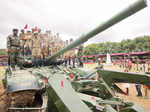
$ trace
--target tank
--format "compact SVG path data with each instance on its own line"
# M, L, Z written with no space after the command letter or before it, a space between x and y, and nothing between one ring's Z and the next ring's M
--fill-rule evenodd
M150 88L150 76L143 74L132 73L128 73L112 71L105 70L101 67L98 67L92 71L86 71L80 68L68 68L62 65L63 61L56 61L56 58L66 52L84 43L99 33L100 33L119 22L124 19L134 14L147 6L146 0L138 0L132 4L128 7L123 10L119 13L101 24L94 29L88 32L87 34L83 35L66 47L59 51L55 54L48 58L43 62L45 66L38 68L33 68L32 61L21 61L22 64L24 64L25 70L16 69L18 70L13 71L8 67L5 71L3 81L4 86L6 90L7 95L10 101L8 105L8 112L27 112L25 111L32 112L147 112L143 108L131 102L125 102L120 98L115 95L115 91L124 94L124 92L114 83L116 82L139 83L148 85ZM94 80L92 79L97 75L101 78Z

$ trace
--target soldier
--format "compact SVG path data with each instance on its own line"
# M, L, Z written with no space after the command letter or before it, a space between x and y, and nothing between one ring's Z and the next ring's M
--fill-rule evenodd
M67 66L67 62L68 60L66 55L64 58L64 62L65 66Z
M43 47L45 43L44 43L46 35L45 37L45 35L41 33L41 29L39 27L38 31L38 35L42 44L41 47L42 50L42 46Z
M32 34L34 34L35 30L36 29L32 28Z
M70 62L68 63L72 64L73 68L75 68L75 49L74 48L68 51L68 53L70 58ZM70 45L73 41L73 40L71 37L70 41Z
M70 43L74 42L73 41L72 37L70 40Z
M51 45L53 47L50 48L51 54L51 55L55 54L56 49L55 46L55 42L53 41L52 40Z
M82 58L83 52L82 54L83 50L83 46L81 45L80 44L77 55L78 56L79 66L83 67L83 63L82 60L83 62Z
M64 43L64 47L66 47L68 45L68 41L67 39ZM63 54L65 58L66 55L68 58L68 52L66 52Z
M31 54L31 53L32 39L33 35L31 31L30 30L26 32L28 33L25 35L25 37L26 41L24 46L25 48L25 54L26 56L30 56Z
M75 63L76 59L75 55L73 56L72 57L72 67L75 68Z
M34 36L32 40L32 49L33 63L35 67L38 67L39 65L39 63L38 63L41 57L41 43L40 38L38 34L38 32L34 32Z
M38 32L39 35L41 33L41 29L39 27Z
M41 32L41 31L40 27L38 30L38 34L42 41L43 37L43 36Z
M26 41L25 38L25 34L24 29L22 29L20 35L19 34L20 40L20 45L22 49L22 54L24 57L24 46Z
M51 56L52 54L52 47L50 46L53 46L49 44L48 47L48 56Z
M44 60L47 56L48 58L48 41L46 37L45 36L42 42L41 40L42 46L41 50L42 49L41 53L42 55L42 59Z
M13 29L13 34L8 36L7 41L8 56L8 65L12 67L13 70L15 70L15 65L17 65L17 58L19 54L20 48L20 40L18 34L18 29Z
M40 38L41 44L41 57L40 64L42 65L46 57L48 57L48 52L49 54L48 50L49 52L48 46L49 40L48 36L49 36L48 32L47 32L43 34L39 33L41 32L39 28L39 32L38 33L40 34L38 34Z
M45 42L44 43L46 51L47 56L50 56L51 54L51 47L52 45L51 44L53 40L52 39L52 34L50 30L49 30L47 31L46 32L46 36L44 38Z

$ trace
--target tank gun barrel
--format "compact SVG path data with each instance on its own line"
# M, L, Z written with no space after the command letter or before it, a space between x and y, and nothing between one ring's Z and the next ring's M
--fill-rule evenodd
M147 6L147 1L145 0L137 0L137 1L133 3L123 10L114 16L112 17L108 20L104 22L94 29L87 33L88 34L83 35L69 45L57 52L53 55L51 57L47 58L47 61L50 61L59 56L65 52L72 49L73 48L77 47L77 46L82 44L87 41L91 38L98 34L99 33L114 25L115 24L128 17L139 11Z

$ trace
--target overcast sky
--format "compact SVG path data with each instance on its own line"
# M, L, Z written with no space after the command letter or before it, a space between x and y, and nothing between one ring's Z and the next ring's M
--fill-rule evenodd
M54 32L59 32L62 38L64 39L68 39L71 37L75 39L81 35L86 33L97 26L101 23L109 18L118 12L119 12L134 1L136 0L0 0L0 39L1 45L0 43L0 48L5 48L6 46L6 38L11 32L12 28L20 28L18 29L24 28L25 24L28 24L30 28L37 26L38 27L43 29L44 30L51 30ZM129 38L132 39L137 36L146 35L150 35L150 7L147 7L134 15L124 20L103 32L98 35L92 39L89 40L86 44L95 42L116 41L120 41L123 39Z

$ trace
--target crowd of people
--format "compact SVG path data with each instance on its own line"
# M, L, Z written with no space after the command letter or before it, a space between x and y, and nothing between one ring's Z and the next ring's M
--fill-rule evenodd
M113 65L117 67L121 68L125 70L126 73L126 71L139 72L150 72L150 60L149 59L145 59L133 58L128 58L124 57L126 58L120 58L116 60L113 60Z
M24 29L20 30L20 34L18 29L13 29L13 33L8 36L7 39L7 43L8 61L8 65L9 65L14 69L15 69L15 65L17 65L17 58L20 57L26 57L31 56L33 61L34 66L37 67L39 66L39 60L42 60L49 56L53 55L54 54L58 51L66 46L74 40L72 39L69 40L71 41L65 40L67 41L63 41L60 36L59 33L54 34L53 35L51 31L47 31L44 33L41 32L41 29L37 29L37 30L34 29L25 31ZM69 51L60 56L60 58L64 58L68 60L69 59L67 58L72 59L74 55L74 51ZM22 67L20 64L19 66L22 68Z

